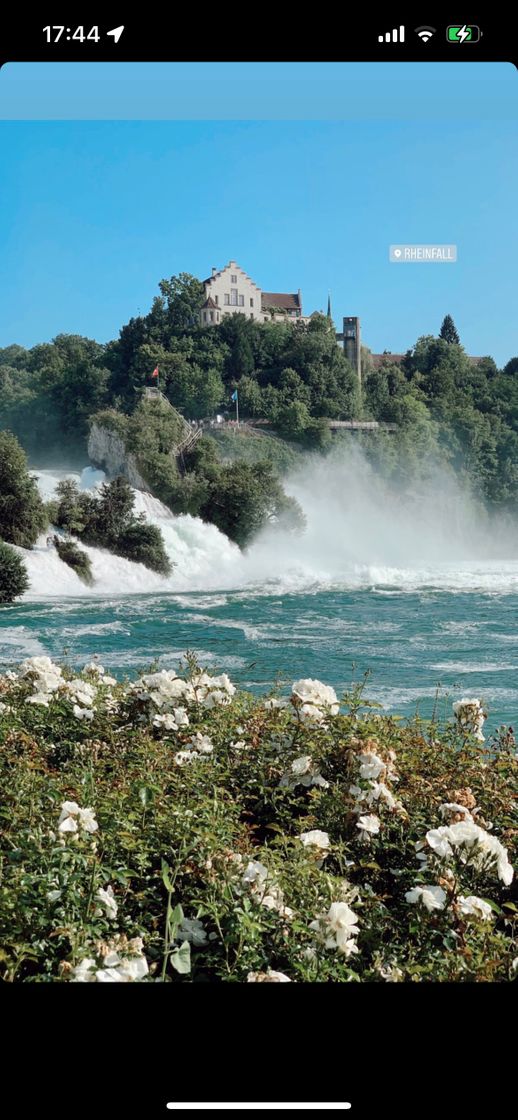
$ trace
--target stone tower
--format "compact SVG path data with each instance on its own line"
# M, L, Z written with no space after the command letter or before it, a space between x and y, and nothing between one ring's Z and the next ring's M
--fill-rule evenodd
M337 341L343 341L344 354L356 372L360 391L362 374L361 369L361 346L360 319L357 317L343 317L343 333L337 335Z

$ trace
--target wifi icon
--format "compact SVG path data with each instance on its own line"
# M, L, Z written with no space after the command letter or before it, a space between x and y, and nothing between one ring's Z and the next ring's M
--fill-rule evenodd
M425 43L429 41L436 32L436 29L428 26L424 26L414 29L419 38Z

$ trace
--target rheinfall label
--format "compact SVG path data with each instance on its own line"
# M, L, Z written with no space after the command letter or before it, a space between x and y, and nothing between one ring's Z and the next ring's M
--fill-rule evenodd
M394 263L455 263L457 259L457 246L449 244L402 244L400 245L391 245L389 249L389 260Z

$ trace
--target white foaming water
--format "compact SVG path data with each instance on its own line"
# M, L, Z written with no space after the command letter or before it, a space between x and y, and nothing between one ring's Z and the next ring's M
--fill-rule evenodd
M23 553L31 583L27 598L209 591L242 588L247 596L340 588L376 588L411 591L424 587L458 591L478 590L496 594L518 591L518 568L515 532L496 533L450 478L439 474L425 494L394 496L356 450L324 458L314 457L290 479L286 489L298 500L306 515L307 529L300 537L269 526L244 554L214 526L189 515L174 516L157 498L135 490L135 510L159 527L175 570L167 579L142 566L79 542L90 557L95 585L88 589L41 537L33 551ZM82 489L95 489L104 479L104 473L88 466L82 473L37 471L38 485L46 501L53 496L57 483L64 477L74 478Z

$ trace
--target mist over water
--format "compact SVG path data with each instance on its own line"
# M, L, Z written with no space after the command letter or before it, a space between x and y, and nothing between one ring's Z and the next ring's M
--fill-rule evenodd
M91 558L95 586L89 591L41 538L35 551L24 554L31 581L28 597L59 595L203 591L248 588L253 593L270 592L273 582L279 590L292 591L319 587L411 589L426 587L463 590L480 589L499 591L518 589L518 531L516 525L491 517L445 470L430 467L425 481L409 480L397 489L389 485L369 464L359 448L338 448L329 457L311 456L286 481L286 491L297 499L306 517L306 530L297 535L283 531L281 526L268 526L243 554L214 526L187 515L173 516L161 502L149 495L135 490L135 508L161 529L168 553L175 566L172 575L166 578L100 549L83 546ZM64 472L39 472L38 484L48 500ZM102 482L103 473L87 467L81 476L71 473L85 489Z

